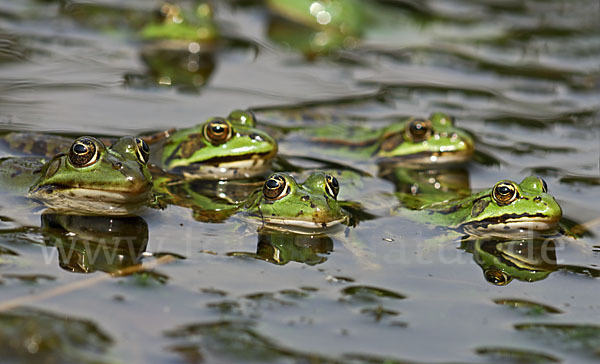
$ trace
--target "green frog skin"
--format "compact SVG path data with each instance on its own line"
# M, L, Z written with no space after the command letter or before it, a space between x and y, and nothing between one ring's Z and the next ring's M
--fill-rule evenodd
M149 204L152 199L152 179L146 165L149 155L149 149L146 143L139 138L123 137L108 148L98 139L91 137L80 137L73 142L67 153L58 154L47 162L40 158L5 158L0 161L0 183L6 189L41 202L48 207L56 211L92 215L127 215Z
M245 114L233 112L227 119L216 117L194 127L161 133L154 136L140 138L146 140L152 147L150 162L169 173L191 179L197 178L211 180L241 179L264 175L270 170L271 162L277 153L277 143L269 134L256 128L254 119ZM14 150L24 154L46 157L68 150L71 140L62 136L14 132L3 136L2 140L9 150Z
M396 212L423 223L444 227L471 235L515 235L533 233L540 233L556 229L562 216L562 210L552 195L547 192L547 185L540 177L528 176L520 184L507 180L497 182L493 188L463 198L431 203L427 203L425 197L419 211L399 208Z
M170 134L158 147L158 154L152 155L151 160L165 170L176 174L180 174L188 178L215 179L239 179L255 177L263 174L270 169L271 162L277 152L277 142L265 132L255 128L253 121L240 121L215 117L202 124L192 128L183 129Z
M336 198L339 191L339 184L336 178L321 172L316 172L309 175L303 183L297 183L293 177L285 173L276 173L271 175L264 184L263 188L254 192L242 207L242 212L249 217L275 229L288 230L303 232L320 231L347 222L349 217L340 206Z
M340 156L347 156L354 159L363 160L373 160L383 167L429 168L452 164L464 163L471 159L474 151L474 142L470 135L463 130L455 126L451 117L442 113L434 113L427 119L412 118L396 122L380 129L343 125L343 123L321 123L306 126L298 130L298 134L317 146L325 153ZM283 113L272 112L256 112L259 120L281 119ZM283 116L293 121L298 118L301 122L306 119L306 115L288 115L285 111Z
M367 24L365 14L364 1L356 0L324 0L320 1L306 0L268 0L266 4L273 15L270 19L267 33L271 39L276 42L301 51L310 59L317 55L344 48L350 48L356 45L362 36Z

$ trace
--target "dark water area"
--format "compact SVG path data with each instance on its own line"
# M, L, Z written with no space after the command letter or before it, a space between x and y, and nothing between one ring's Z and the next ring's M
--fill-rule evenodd
M358 178L340 178L340 199L362 203L358 225L321 235L266 234L236 215L220 223L203 221L187 207L172 205L127 219L41 215L39 206L2 195L0 199L0 355L2 363L552 363L591 363L600 360L600 239L600 3L596 0L552 1L398 0L364 1L372 18L358 39L326 54L305 54L273 38L278 20L261 1L212 1L220 37L212 52L189 60L184 78L157 76L141 54L147 43L139 38L140 25L161 3L138 0L66 1L0 0L0 130L5 131L38 131L70 136L89 135L110 136L133 135L196 125L213 116L226 116L234 109L252 108L279 140L279 152L301 168L294 172L303 179L309 170L343 165L362 172ZM372 161L319 151L302 137L302 130L331 119L342 127L383 126L409 116L427 117L433 110L449 113L475 140L475 159L454 172L475 192L504 179L519 181L532 174L543 178L563 210L564 222L587 231L578 239L562 236L550 241L529 240L528 245L482 238L467 240L390 213L399 204L393 194L398 188ZM138 263L159 265L127 276L114 273ZM303 122L289 116L299 112L316 116ZM103 243L116 237L121 243L104 250ZM85 237L80 245L67 243L72 236ZM489 266L503 267L502 275ZM13 152L0 149L2 158Z

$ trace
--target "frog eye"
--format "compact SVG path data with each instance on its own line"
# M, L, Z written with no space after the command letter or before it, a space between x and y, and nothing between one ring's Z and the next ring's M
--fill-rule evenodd
M547 184L545 180L541 178L539 178L542 183L542 192L546 193L548 192L548 188Z
M339 184L338 180L334 177L330 175L326 175L326 187L327 193L333 197L335 199L336 199L339 192Z
M136 144L137 145L136 152L138 159L142 164L146 164L148 162L150 151L149 147L145 141L139 138L135 138Z
M205 139L209 141L214 145L220 145L230 140L233 134L233 129L230 123L225 120L221 118L216 118L211 121L206 123L203 128L203 135Z
M513 202L518 196L518 192L514 184L510 182L499 182L493 189L492 194L493 198L499 206L507 205Z
M266 199L271 200L277 200L282 198L286 196L289 192L289 188L287 188L287 183L284 177L280 175L276 174L270 177L265 183L263 187L263 194Z
M72 145L70 149L68 157L70 162L76 167L85 167L94 164L98 159L98 149L94 141L91 138L83 137L76 140Z
M489 269L483 272L486 280L491 283L497 286L502 286L506 285L512 281L512 277L504 272L500 270L494 269Z
M432 126L430 121L421 119L415 119L408 124L406 128L406 133L412 142L421 142L427 140L430 136L432 132Z

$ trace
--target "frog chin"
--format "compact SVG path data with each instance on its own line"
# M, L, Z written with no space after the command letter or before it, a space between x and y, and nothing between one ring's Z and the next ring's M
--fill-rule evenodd
M263 159L246 159L248 160L243 160L227 162L223 162L215 165L198 163L194 163L189 166L176 168L175 171L179 169L186 179L192 179L222 180L235 179L243 179L250 178L262 175L270 170L271 160Z
M487 236L491 235L501 237L533 237L543 235L557 228L559 219L557 218L546 218L542 219L526 219L508 220L504 222L491 224L479 223L470 223L462 225L462 230L466 233L479 236L485 235Z
M347 220L347 217L342 217L338 219L325 222L317 222L310 220L304 220L292 218L280 217L263 217L261 221L256 220L270 230L284 231L302 234L309 234L322 233L326 232L330 233L337 230L338 228L342 227Z
M138 192L126 191L118 191L100 190L85 188L60 188L56 186L48 185L44 185L29 191L27 197L33 199L38 200L51 209L62 213L82 215L112 215L116 216L129 215L133 214L144 206L148 205L151 198L152 194L150 189L145 189Z

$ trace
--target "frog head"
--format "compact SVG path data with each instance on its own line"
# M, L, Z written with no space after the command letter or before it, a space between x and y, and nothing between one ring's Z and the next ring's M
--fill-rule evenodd
M474 144L471 136L461 129L454 126L453 118L443 113L434 113L427 119L412 118L403 123L397 123L388 127L378 141L379 145L374 155L383 165L400 163L404 166L410 167L426 166L459 163L467 161L472 157L474 150Z
M469 204L455 205L457 207L470 209L461 225L462 229L467 232L474 233L485 231L509 234L546 231L556 228L562 215L561 208L552 195L548 194L547 183L542 179L535 176L528 176L519 184L509 180L498 181L492 189L478 194Z
M276 173L269 176L261 190L256 191L254 195L250 197L245 207L251 216L259 218L265 224L278 227L283 230L294 228L306 229L307 232L313 230L322 230L339 224L348 220L348 216L338 204L337 197L339 190L339 184L336 178L322 172L314 172L300 185L291 175L284 173Z
M180 130L172 134L164 144L161 163L162 167L167 170L182 174L189 178L216 179L234 179L247 178L260 175L270 168L270 164L277 151L277 143L269 134L254 127L254 121L247 120L238 115L238 120L234 117L227 119L216 117L210 119L205 123L192 128Z
M28 197L38 200L55 210L64 211L73 211L84 214L117 215L128 214L149 202L151 196L152 178L146 166L149 155L148 145L139 138L124 137L108 148L99 140L93 137L85 136L75 140L67 153L58 154L43 166L39 178L29 189Z

